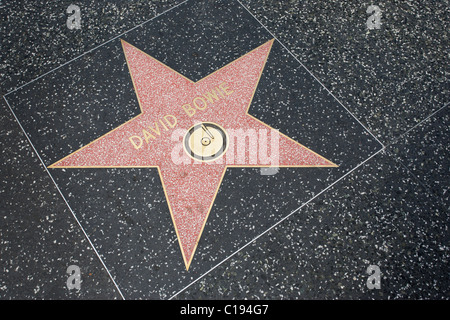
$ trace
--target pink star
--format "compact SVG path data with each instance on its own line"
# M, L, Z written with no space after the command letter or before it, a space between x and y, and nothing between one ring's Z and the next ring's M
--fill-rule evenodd
M122 45L141 110L139 115L53 164L49 168L109 168L142 167L157 168L165 193L185 264L188 270L227 167L265 167L269 166L288 167L336 167L336 165L265 124L247 113L274 40L269 41L197 82L192 81L128 43L122 40ZM219 137L222 131L226 140L226 147L221 155L208 162L190 158L196 153L208 153L208 143ZM206 146L198 148L192 153L188 152L189 144L184 137L189 129L201 131L202 141ZM238 134L246 134L249 142L245 145L236 144L234 140ZM207 123L220 127L216 132ZM248 152L242 152L242 147L248 147ZM270 149L271 157L264 156ZM277 161L269 164L268 158Z

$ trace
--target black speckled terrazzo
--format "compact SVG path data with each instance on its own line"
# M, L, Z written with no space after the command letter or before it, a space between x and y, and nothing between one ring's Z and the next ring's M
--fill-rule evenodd
M0 299L405 299L449 299L449 278L448 149L448 14L445 0L422 5L401 1L378 2L383 13L381 29L367 31L366 26L368 2L191 0L184 1L87 1L81 5L82 29L69 31L65 25L67 2L44 4L1 3L2 57L1 91L5 96L1 111L2 154L0 236ZM226 171L190 268L186 270L158 171L150 168L46 169L49 165L136 116L140 112L120 41L127 41L195 82L273 38L276 38L248 113L340 166L336 168L281 168L274 174L264 175L259 168L230 168ZM66 288L68 265L79 265L82 279L80 291ZM381 289L367 289L367 266L378 265L381 270Z
M408 174L407 170L386 154L379 154L347 179L316 199L282 224L276 227L268 234L241 251L193 285L178 295L178 299L350 299L448 299L448 263L450 256L448 244L448 230L449 218L446 209L421 184ZM366 286L366 268L372 264L378 265L381 270L381 290L368 290Z
M435 1L431 3L404 1L290 1L248 0L243 2L255 16L295 54L357 117L363 123L385 144L403 133L449 101L448 78L449 70L448 58L449 28L448 1ZM366 12L369 5L378 5L382 15L380 29L368 30L365 24L369 16Z

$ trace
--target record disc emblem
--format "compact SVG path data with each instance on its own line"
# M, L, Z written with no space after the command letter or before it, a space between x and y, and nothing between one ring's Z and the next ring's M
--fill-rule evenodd
M204 122L192 126L187 132L184 138L184 147L187 154L195 160L206 162L216 160L225 154L228 144L228 138L225 130L217 124L209 122Z

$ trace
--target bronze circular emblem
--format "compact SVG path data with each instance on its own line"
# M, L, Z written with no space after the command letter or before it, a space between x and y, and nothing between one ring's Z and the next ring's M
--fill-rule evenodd
M195 125L189 129L184 138L184 148L188 155L196 160L203 161L212 161L222 156L226 152L228 144L228 137L224 129L215 123L203 122Z

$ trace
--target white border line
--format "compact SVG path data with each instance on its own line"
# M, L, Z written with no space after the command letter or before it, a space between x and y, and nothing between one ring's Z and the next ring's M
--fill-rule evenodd
M341 101L312 73L280 40L253 14L249 10L247 7L242 4L240 0L236 0L262 27L275 39L276 39L279 44L302 66L328 93L351 115L373 138L381 145L383 149L385 148L384 144L378 140L374 134L364 126L356 116L352 113L351 113L349 109L343 105Z
M393 140L386 145L386 148L391 145L396 143L411 131L418 127L418 126L422 125L422 123L426 121L436 114L450 105L450 103L446 102L442 107L435 111L430 114L425 118L418 123L413 126L405 132L398 137L393 139Z
M20 127L32 148L36 154L42 165L47 173L54 184L57 190L66 204L83 233L92 248L102 264L123 300L125 299L122 293L107 267L89 237L72 209L50 173L42 159L33 144L22 126L19 121L17 117L7 100L5 96L3 98L13 115Z

